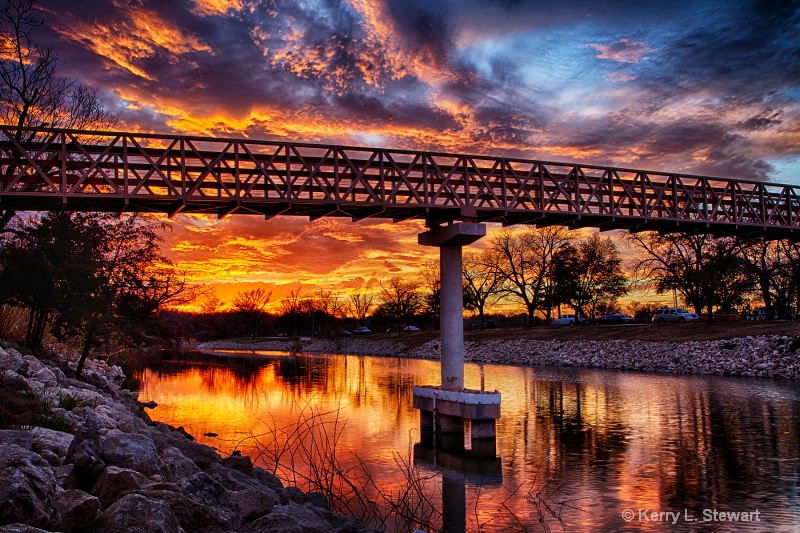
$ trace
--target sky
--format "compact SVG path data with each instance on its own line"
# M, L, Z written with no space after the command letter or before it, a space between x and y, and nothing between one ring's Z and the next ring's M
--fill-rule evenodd
M60 59L58 72L97 89L108 108L120 118L119 129L138 132L173 133L445 151L608 165L800 184L800 1L674 0L666 1L382 0L41 0L46 23L36 34L41 42L54 47ZM409 275L437 251L415 245L423 222L358 221L283 217L272 219L234 215L221 220L178 214L165 234L165 253L188 269L192 280L214 286L222 301L230 301L237 292L263 286L274 291L274 302L291 289L375 290L377 281L395 275Z

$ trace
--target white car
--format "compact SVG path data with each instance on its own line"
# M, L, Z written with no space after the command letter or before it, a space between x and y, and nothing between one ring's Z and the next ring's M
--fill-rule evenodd
M559 318L553 319L551 323L553 325L560 326L583 325L587 324L586 318L582 317L578 317L574 314L562 314Z
M654 321L658 323L675 322L679 323L694 322L698 320L698 315L681 308L671 307L663 308L657 310L654 317Z

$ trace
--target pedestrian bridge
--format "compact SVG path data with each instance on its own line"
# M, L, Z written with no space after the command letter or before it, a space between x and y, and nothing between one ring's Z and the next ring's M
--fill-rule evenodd
M115 212L202 213L222 217L233 214L306 216L313 219L325 216L344 216L354 218L424 219L429 227L456 221L569 226L575 228L593 226L605 230L615 229L701 232L772 238L793 238L800 233L800 187L763 182L621 168L501 157L241 139L0 126L0 210L71 210Z

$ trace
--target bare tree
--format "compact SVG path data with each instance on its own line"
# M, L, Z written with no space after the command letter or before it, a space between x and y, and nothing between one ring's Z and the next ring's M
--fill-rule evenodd
M501 290L502 280L491 261L491 254L487 251L477 253L475 252L463 254L462 271L465 287L465 293L464 304L465 308L478 311L479 317L483 321L485 310L499 301L502 297Z
M347 306L350 314L356 321L358 324L363 325L371 308L374 297L374 294L360 293L354 293L349 296L349 301Z
M674 290L681 295L682 300L699 314L705 309L710 321L713 317L714 305L725 308L729 307L749 289L749 282L744 278L738 253L741 243L736 239L728 237L714 237L710 235L689 235L677 233L661 235L653 232L630 234L630 240L641 252L635 266L637 277L647 279L659 295Z
M798 248L796 244L780 240L771 241L760 240L743 242L740 253L744 273L751 282L766 308L766 318L771 321L776 315L781 318L791 318L792 314L791 309L793 300L796 296L797 288L798 253Z
M117 118L105 110L95 91L73 80L57 76L58 57L53 47L43 47L33 37L34 30L43 24L42 9L39 5L39 0L1 0L0 5L0 115L6 124L13 124L19 127L29 126L36 127L47 126L51 127L104 128L114 126Z
M267 292L264 288L259 288L251 291L247 291L238 293L232 304L234 310L249 330L252 338L255 339L263 322L267 314L265 310L271 298L272 292Z
M105 109L95 90L72 80L57 76L58 57L53 47L43 47L33 37L35 30L43 24L42 9L39 5L39 0L0 0L0 119L5 124L21 127L51 127L109 129L116 125L117 118ZM14 210L4 210L0 219L0 229L4 228L15 214ZM18 141L27 141L33 139L33 133L17 130L15 136ZM7 172L12 173L17 169L10 165Z
M317 329L325 335L330 336L329 318L337 319L339 316L343 307L339 292L335 293L329 290L319 289L316 291L315 310L319 312L319 323L316 324Z
M439 317L441 310L441 279L440 264L438 260L425 260L419 268L419 273L422 287L427 290L423 297L423 301L427 312L434 317Z
M422 306L422 298L419 292L419 285L412 281L405 281L397 275L387 281L380 283L381 291L379 295L382 310L387 316L396 320L398 327L398 337L402 332L402 325L413 318Z
M515 298L526 306L528 325L533 326L535 312L543 308L549 317L550 308L545 302L554 255L563 246L569 242L569 232L566 228L554 226L529 230L518 235L512 230L502 231L492 239L489 250L491 264L502 281L502 292Z

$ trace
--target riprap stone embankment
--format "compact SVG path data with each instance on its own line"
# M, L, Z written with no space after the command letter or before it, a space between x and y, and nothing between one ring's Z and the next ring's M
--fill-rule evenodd
M124 377L121 368L98 361L88 361L81 381L73 378L76 358L53 353L46 360L23 354L6 343L0 350L0 386L5 398L21 395L44 408L41 428L32 420L24 428L0 430L0 532L66 531L125 532L249 532L290 531L351 532L366 531L356 519L332 512L324 495L284 485L274 474L253 466L249 457L238 456L222 457L212 448L195 442L183 429L150 420L136 394L119 387Z
M518 339L510 340L490 340L465 343L465 357L467 361L530 366L564 366L690 374L701 374L800 379L800 357L797 353L800 341L794 337L776 335L772 336L750 336L725 340L673 342L628 340L606 340L602 341L576 340L567 341ZM301 349L307 353L341 353L345 354L394 356L438 360L440 356L440 340L432 340L410 350L404 341L344 338L335 340L324 339L308 341ZM200 349L269 350L289 351L292 341L268 341L242 344L228 341L201 343Z

